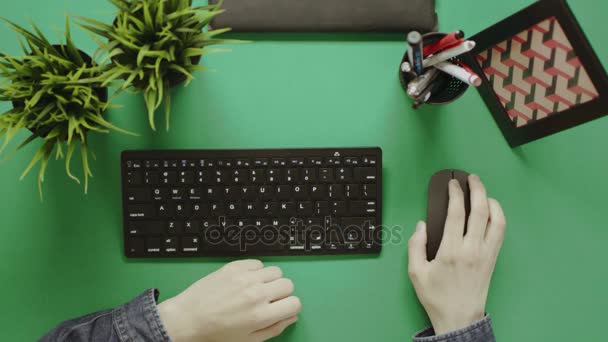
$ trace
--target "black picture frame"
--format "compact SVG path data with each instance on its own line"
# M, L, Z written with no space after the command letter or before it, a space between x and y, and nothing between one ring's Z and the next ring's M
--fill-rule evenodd
M541 0L470 38L477 43L475 49L470 52L467 57L469 65L484 80L478 90L510 146L513 148L551 135L588 122L608 114L608 77L602 65L569 6L565 0ZM557 19L564 31L572 46L598 92L600 96L586 103L580 104L537 121L518 127L513 124L495 92L492 85L475 58L479 54L494 46L543 21L553 17Z

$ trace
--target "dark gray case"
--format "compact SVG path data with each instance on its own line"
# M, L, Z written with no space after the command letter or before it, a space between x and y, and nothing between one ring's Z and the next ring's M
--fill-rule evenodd
M236 32L407 32L414 29L423 32L434 31L437 27L437 19L434 0L224 0L223 5L227 12L217 16L210 26L214 28L221 28L230 27ZM210 3L217 3L219 0L209 0Z

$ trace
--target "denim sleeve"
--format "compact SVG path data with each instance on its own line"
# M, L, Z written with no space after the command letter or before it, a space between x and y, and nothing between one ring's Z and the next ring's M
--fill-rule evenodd
M170 342L170 339L160 319L156 305L158 297L158 291L154 289L149 289L131 301L117 308L98 312L63 322L38 341L45 342L57 341L74 342L84 341L91 342L133 342L137 341L158 342Z
M413 339L414 342L496 342L493 332L490 318L487 314L482 320L476 322L465 328L441 335L435 336L434 330L431 328L426 329L416 334Z

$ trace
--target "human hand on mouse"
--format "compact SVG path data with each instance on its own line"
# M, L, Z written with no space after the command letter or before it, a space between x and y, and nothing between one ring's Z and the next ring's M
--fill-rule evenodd
M485 306L491 278L504 237L506 226L506 222L501 206L496 200L487 198L486 191L478 176L471 174L468 178L470 191L471 205L470 216L466 218L463 191L457 180L453 179L449 184L449 197L448 212L443 235L437 255L433 261L427 261L426 249L427 235L425 222L419 222L413 235L409 241L409 257L408 272L420 301L424 307L431 321L436 335L440 335L466 327L483 318L485 313ZM463 236L467 218L467 233Z
M198 281L176 297L167 300L158 305L160 317L173 342L193 341L218 342L230 341L235 342L252 342L265 341L282 333L285 328L297 321L301 306L300 300L292 295L294 286L291 280L283 278L282 271L277 267L265 267L259 260L243 260L230 263L213 273Z

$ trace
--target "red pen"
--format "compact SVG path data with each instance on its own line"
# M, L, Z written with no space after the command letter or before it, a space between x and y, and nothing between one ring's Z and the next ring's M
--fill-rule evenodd
M439 51L451 48L457 46L463 42L464 35L463 31L458 30L454 32L447 35L438 41L432 44L426 45L424 46L423 51L424 56L426 57Z

